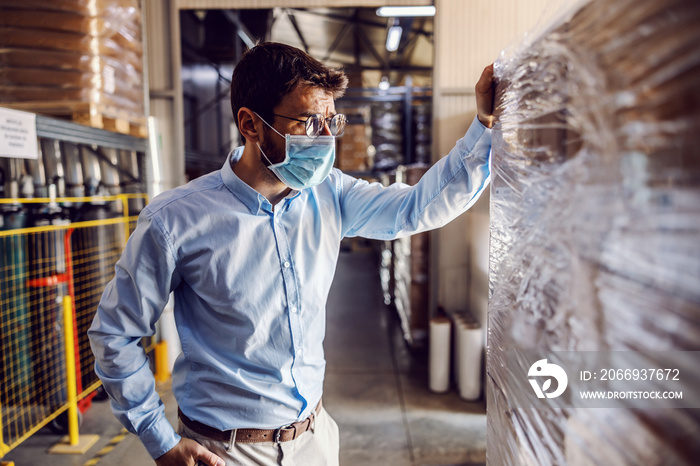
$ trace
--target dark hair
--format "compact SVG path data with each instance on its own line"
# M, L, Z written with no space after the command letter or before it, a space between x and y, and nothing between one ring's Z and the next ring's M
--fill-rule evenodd
M281 102L282 98L294 89L299 83L327 90L336 99L343 95L348 83L348 79L342 70L329 68L300 49L281 43L271 42L262 42L245 52L234 69L231 84L231 106L234 118L238 126L238 112L242 106L255 111L268 122L272 121L274 108Z

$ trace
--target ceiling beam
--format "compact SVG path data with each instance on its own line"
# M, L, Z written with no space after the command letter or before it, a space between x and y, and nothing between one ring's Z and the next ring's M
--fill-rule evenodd
M296 13L298 13L324 17L330 21L345 23L352 19L352 16L347 16L329 13L320 12L306 9L294 8L289 8ZM386 29L386 23L381 21L373 21L365 19L362 19L358 17L356 21L358 25ZM413 32L424 35L432 38L433 33L417 28L412 28L409 32Z
M416 65L406 66L399 64L393 64L377 66L371 66L363 65L358 67L352 63L346 63L340 61L336 62L345 69L348 70L376 70L385 71L408 72L432 72L433 68L429 66L418 66Z
M353 27L351 23L346 22L336 36L333 42L329 48L325 57L320 61L327 61L345 37L352 27Z
M309 48L307 43L299 27L295 17L293 13L292 13L290 9L284 9L287 16L303 46L306 53L309 53Z
M253 48L256 42L252 39L252 35L240 19L237 11L235 12L231 10L221 10L225 17L232 23L236 26L236 31L238 35L249 48Z
M365 47L375 58L379 64L385 67L389 64L385 61L376 49L364 31L361 27L356 27L357 32L359 37L363 43Z
M353 37L353 42L354 62L357 67L361 66L361 45L359 36L357 31L358 27L359 13L359 9L354 9L353 19L355 26Z
M419 36L418 34L412 34L402 48L402 53L398 60L404 65L410 62L416 48L416 46Z

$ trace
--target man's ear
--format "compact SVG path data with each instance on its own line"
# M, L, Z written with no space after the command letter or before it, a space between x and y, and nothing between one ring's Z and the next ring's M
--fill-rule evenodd
M238 123L240 133L247 141L256 142L260 141L260 135L259 130L262 131L261 125L262 123L252 110L245 107L241 107L238 112Z

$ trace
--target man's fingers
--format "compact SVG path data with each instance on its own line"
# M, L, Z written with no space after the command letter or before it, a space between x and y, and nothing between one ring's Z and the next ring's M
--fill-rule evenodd
M200 446L196 456L197 460L208 466L226 466L225 461L210 451L205 448Z
M156 460L156 466L180 466L184 464L197 466L201 465L212 466L226 466L225 461L194 440L183 437L177 445L165 454Z
M475 87L477 110L477 117L481 123L490 128L493 124L493 118L492 118L494 106L495 85L493 63L482 70L482 74Z
M494 73L493 64L491 64L484 69L480 78L476 86L476 91L481 94L489 94L492 90L493 84L493 77Z

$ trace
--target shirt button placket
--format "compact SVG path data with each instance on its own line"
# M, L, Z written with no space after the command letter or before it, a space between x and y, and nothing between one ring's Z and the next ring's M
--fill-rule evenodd
M288 239L281 224L281 216L276 215L273 223L276 236L278 240L278 250L280 255L282 270L282 275L287 293L288 308L292 337L292 342L295 354L295 359L299 358L303 358L302 339L303 332L298 299L299 299L298 293L295 284L295 273L291 261L290 252L287 241ZM292 376L299 391L304 393L304 387L298 385L300 375L298 372L298 366L295 361L292 366Z

